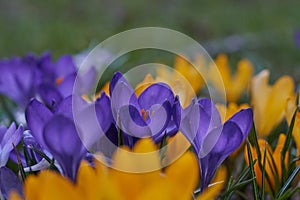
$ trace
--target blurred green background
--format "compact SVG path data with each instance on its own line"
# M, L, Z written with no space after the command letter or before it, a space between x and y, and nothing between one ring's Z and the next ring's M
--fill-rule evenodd
M247 57L255 64L257 72L263 68L273 69L271 75L275 78L283 74L289 74L299 81L300 77L300 49L297 45L294 37L296 30L300 29L300 0L266 0L262 1L254 0L233 0L197 1L187 0L183 1L175 0L130 1L94 0L87 1L77 0L54 0L50 1L30 0L1 0L0 5L0 57L10 57L16 55L23 55L29 51L39 54L46 50L50 50L56 58L65 53L74 54L94 46L105 39L119 32L132 28L148 26L159 26L174 29L190 36L201 43L213 57L222 52L227 53L233 63L243 57Z

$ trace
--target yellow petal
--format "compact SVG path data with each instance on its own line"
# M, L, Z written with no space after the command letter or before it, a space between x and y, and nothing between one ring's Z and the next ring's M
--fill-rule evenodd
M178 56L175 59L174 65L174 69L188 80L190 84L193 88L195 93L199 93L198 92L204 85L204 81L201 75L197 69L183 58L184 57Z
M43 171L37 176L32 175L27 178L25 182L24 191L26 198L26 199L35 200L53 200L51 199L61 200L70 199L79 200L83 198L79 192L76 189L74 185L69 179L65 178L58 174L54 172L45 170L47 171Z
M113 156L113 161L112 166L111 175L113 179L117 184L125 199L134 199L138 196L137 194L142 191L150 184L157 181L160 177L160 160L159 155L155 146L151 139L140 139L134 147L133 152L126 148L116 150Z
M165 169L165 174L166 178L170 180L170 182L173 182L177 186L176 190L180 190L181 196L185 198L186 197L191 197L192 194L198 183L199 179L199 169L198 160L196 156L193 152L189 151L188 151L176 161L169 166Z
M137 85L135 89L135 92L138 97L147 87L148 87L152 84L156 82L153 78L151 74L147 74L142 82Z
M168 145L164 147L166 150L166 152L162 162L164 166L169 164L176 160L185 153L188 148L190 147L190 143L189 142L184 135L180 132L179 131L176 135L168 139L167 143Z
M269 71L265 70L253 78L252 83L252 104L254 107L254 119L259 136L264 136L268 135L273 128L279 124L284 116L285 112L286 104L287 99L291 96L293 96L294 87L294 83L291 77L283 76L277 80L273 86L268 85Z
M250 80L253 74L253 67L251 62L245 59L244 59L240 61L239 60L238 67L236 74L231 79L230 85L229 83L227 87L226 86L227 100L230 102L236 102L240 97L243 92L246 91L249 85Z
M217 171L215 176L208 188L206 188L202 193L201 192L197 198L197 200L209 200L216 199L217 197L223 189L225 185L227 177L227 170L225 166L220 166Z
M11 193L10 191L9 200L22 200L22 198L17 192L13 190Z
M285 115L287 123L290 125L293 116L295 111L296 111L297 106L296 105L296 99L293 97L288 97L287 101L286 102Z
M77 181L76 185L78 189L82 193L85 198L90 200L93 199L101 199L101 193L103 192L101 187L103 184L101 177L97 176L96 177L96 172L90 165L87 161L83 161L80 166L77 177Z

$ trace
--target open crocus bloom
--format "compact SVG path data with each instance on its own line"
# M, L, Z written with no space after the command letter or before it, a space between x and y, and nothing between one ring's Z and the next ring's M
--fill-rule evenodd
M201 174L201 190L205 189L211 181L215 173L218 166L233 152L239 147L246 137L252 127L253 117L252 108L244 109L238 112L228 120L223 125L218 111L211 100L207 99L201 99L197 101L195 99L183 112L183 116L180 129L181 131L188 139L193 146L198 156Z
M111 107L114 118L119 129L121 129L124 133L137 138L152 137L158 142L165 135L163 134L172 135L177 132L179 125L180 125L181 109L180 103L173 93L169 86L163 83L156 83L151 85L147 88L137 97L133 89L121 73L117 72L113 77L110 85Z

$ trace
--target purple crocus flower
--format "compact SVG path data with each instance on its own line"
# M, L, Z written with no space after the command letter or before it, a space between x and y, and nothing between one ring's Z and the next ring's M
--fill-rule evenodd
M86 150L81 141L77 133L75 125L73 121L69 116L70 112L63 113L63 108L67 110L72 108L66 108L66 106L72 106L64 102L61 102L65 105L54 113L48 109L45 105L34 99L29 103L25 113L27 122L29 128L32 132L32 134L41 146L43 148L50 152L60 165L64 174L65 175L75 181L77 172L80 162L85 155L86 154Z
M0 93L8 97L17 103L21 108L25 108L28 103L29 103L30 99L38 96L51 108L55 106L63 99L69 96L75 92L77 94L83 94L89 92L92 88L96 79L97 72L93 67L84 72L79 74L71 56L69 55L64 55L59 58L57 62L53 62L50 52L46 52L39 57L32 54L28 54L21 58L17 57L0 60ZM77 88L74 90L74 84L76 77L78 80Z
M5 166L9 158L10 154L13 149L13 143L16 147L17 146L22 138L23 131L23 127L21 124L17 129L15 123L12 123L8 129L4 126L0 126L0 167Z
M96 78L96 72L95 68L91 68L85 72L79 74L73 60L72 56L68 55L64 55L59 58L56 63L52 63L51 54L46 52L42 57L43 62L38 65L38 69L42 75L43 79L38 88L38 93L42 100L51 108L57 105L61 101L65 98L73 94L81 94L88 93L94 85ZM74 85L76 78L78 83L75 90Z
M211 181L217 169L224 160L240 146L247 136L252 126L253 120L253 113L251 108L241 110L224 123L223 125L218 111L211 100L205 98L197 101L193 100L191 104L183 111L183 117L180 129L190 142L196 151L199 160L201 175L201 190L205 189Z
M101 97L96 102L88 104L88 103L78 96L70 96L62 100L52 111L43 104L35 99L30 102L26 110L26 118L28 126L38 143L57 160L64 174L75 181L78 168L81 161L87 154L87 149L91 148L95 142L101 138L109 129L112 123L112 115L110 109L110 102L108 97L103 93ZM76 108L72 107L75 102ZM95 115L93 115L93 110L94 108Z
M30 99L35 95L37 88L36 81L38 75L36 69L36 64L37 62L36 57L31 54L28 54L22 58L16 57L9 59L4 59L0 61L0 93L8 97L19 105L24 108L28 103Z
M130 136L138 138L147 137L152 137L155 139L160 140L164 134L171 135L178 131L173 129L179 128L180 120L181 109L178 99L174 97L173 93L169 86L163 83L156 83L151 85L142 92L139 97L136 96L134 90L120 72L117 72L113 77L110 86L111 105L113 115L117 125L123 132Z

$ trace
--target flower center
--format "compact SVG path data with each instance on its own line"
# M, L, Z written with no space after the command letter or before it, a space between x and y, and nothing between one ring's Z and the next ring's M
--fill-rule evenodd
M149 115L149 110L146 110L146 112L143 108L141 111L142 116L145 122L146 120Z

